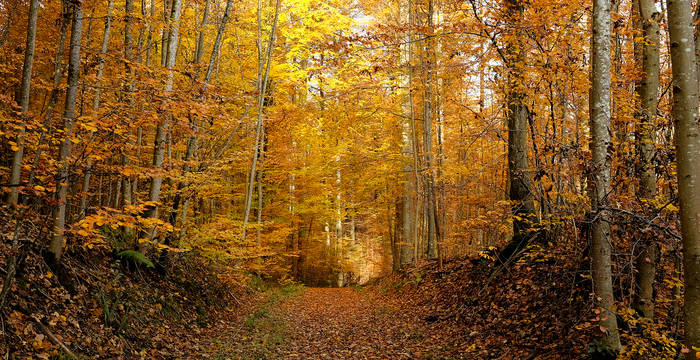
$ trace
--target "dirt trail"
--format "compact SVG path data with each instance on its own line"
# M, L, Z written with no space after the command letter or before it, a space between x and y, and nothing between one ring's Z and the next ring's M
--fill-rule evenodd
M264 302L248 318L233 339L221 342L216 359L457 359L462 358L464 347L455 343L456 334L438 322L431 322L429 315L416 313L410 309L399 309L399 305L391 302L374 289L332 288L304 288L284 294L274 294Z

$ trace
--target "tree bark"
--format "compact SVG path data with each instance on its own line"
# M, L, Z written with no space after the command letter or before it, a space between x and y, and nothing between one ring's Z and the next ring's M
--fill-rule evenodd
M281 0L277 0L275 8L274 19L270 32L266 54L266 66L258 95L258 109L255 144L253 154L253 158L245 203L242 236L242 241L245 242L246 236L246 229L249 219L252 201L253 192L255 181L254 181L258 159L259 149L262 145L262 132L264 128L264 120L263 113L265 102L265 96L269 77L269 73L274 46L275 38L275 33L277 28L278 18Z
M499 254L499 261L506 262L515 254L526 246L531 236L530 231L536 217L532 191L533 187L532 175L529 167L528 144L528 126L530 115L529 109L525 104L525 95L522 90L524 79L521 68L525 58L525 54L523 50L522 29L516 28L512 42L507 44L506 57L509 76L506 97L507 106L508 154L508 164L509 198L512 202L513 222L513 235L507 247ZM516 27L522 21L524 9L520 1L508 0L507 5L510 17Z
M613 309L614 301L611 261L611 238L609 220L609 212L604 209L607 203L610 189L610 170L611 156L609 149L612 145L610 124L611 110L610 86L611 68L610 49L611 35L610 4L609 0L594 0L592 24L592 50L591 73L592 85L590 95L590 116L592 164L591 177L592 188L591 197L593 211L591 253L592 269L595 297L600 308L600 328L602 332L599 338L600 344L610 351L618 353L621 348L616 316Z
M698 86L696 62L693 36L691 4L689 0L667 0L668 11L673 83L673 114L675 126L675 137L680 215L684 256L685 344L690 351L687 355L688 359L696 359L696 349L700 348L700 173L700 126L698 122Z
M11 189L7 200L8 204L14 205L18 202L22 160L24 152L23 138L26 130L27 114L28 116L31 85L31 77L34 58L34 53L36 37L38 9L38 0L31 0L28 17L27 34L21 84L21 86L17 101L21 109L22 124L16 139L16 145L17 149L14 153L11 168L10 185Z
M68 162L71 152L71 139L75 117L76 103L80 73L80 61L82 30L82 3L73 3L72 19L67 81L68 85L66 96L64 114L63 138L59 148L58 167L56 193L57 204L53 211L53 234L47 254L49 264L57 266L63 254L67 196L69 181L69 166Z
M399 10L401 25L409 27L402 42L399 61L405 69L401 77L402 112L401 127L402 136L401 141L401 151L406 160L403 170L403 192L397 204L399 208L396 213L399 217L396 222L397 231L393 232L392 252L396 258L393 264L394 270L399 270L401 266L412 263L414 259L413 238L414 223L416 220L413 215L416 204L414 200L416 189L416 180L412 163L415 158L413 151L413 138L411 133L413 120L412 83L412 28L412 0L406 0L401 3Z
M639 22L644 35L644 43L642 49L642 67L643 77L638 87L638 92L641 104L638 127L639 155L640 165L638 170L640 175L639 194L646 208L653 208L653 201L656 195L656 175L653 160L655 156L655 140L654 133L656 126L656 119L660 70L659 63L659 25L660 15L653 0L638 0L638 8ZM653 320L654 310L653 288L659 249L652 234L643 233L641 248L636 258L638 272L637 281L637 290L633 307L643 316Z
M135 99L131 94L135 89L136 85L135 80L135 72L132 63L134 60L133 46L134 48L132 29L134 4L132 0L125 0L125 7L124 43L124 65L127 76L127 81L123 88L129 101L130 108L133 108ZM121 175L121 189L117 189L117 192L122 194L122 206L128 206L132 204L132 192L131 177ZM122 168L127 168L131 163L128 146L124 146L121 151L121 164ZM134 118L132 114L128 114L129 124L133 124Z
M162 174L158 173L162 168L165 155L165 150L167 131L171 114L167 114L164 119L157 124L154 145L152 166L156 171L156 175L153 176L150 186L148 199L153 203L144 211L144 216L150 218L157 217L159 207L155 204L159 201L163 178ZM182 4L182 0L173 0L172 7L172 11L170 15L167 48L167 56L165 59L165 66L168 71L164 92L168 94L173 91L174 81L174 70L176 59L176 49L178 42L179 29ZM145 247L140 246L139 249L145 251ZM149 237L153 236L152 232Z
M427 256L430 258L437 258L436 237L437 231L435 201L433 166L433 131L432 127L433 111L433 62L434 43L430 37L432 35L433 15L433 0L428 0L427 18L427 27L429 32L426 36L424 42L424 52L421 52L421 66L424 73L423 78L423 148L426 170L424 181L425 184L424 193L427 227L426 239L427 243Z
M59 93L59 87L63 74L63 61L65 49L65 42L66 34L71 17L70 11L70 7L66 1L62 1L62 14L60 22L56 56L54 58L54 65L53 82L45 114L41 132L36 147L36 151L32 163L30 173L28 177L28 186L33 186L34 184L37 167L41 159L42 149L43 144L49 131Z
M195 64L200 64L204 52L204 48L205 32L207 25L210 8L211 0L205 0L205 7L203 11L203 14L200 26L198 38L195 55L195 59L194 60Z
M101 88L101 81L103 76L106 54L108 49L112 18L112 13L114 5L114 0L109 0L102 43L98 59L98 68L96 78L96 85L92 108L92 114L96 117L100 106ZM81 191L81 197L79 211L79 218L82 219L86 214L89 190L92 172L94 165L94 160L89 158L85 171ZM93 139L93 133L91 132L90 138Z

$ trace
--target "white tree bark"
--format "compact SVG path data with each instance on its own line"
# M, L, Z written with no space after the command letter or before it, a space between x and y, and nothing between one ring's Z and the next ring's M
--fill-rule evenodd
M619 352L621 348L616 316L613 309L614 300L611 265L611 239L608 210L604 210L610 190L610 168L611 156L609 149L612 145L610 125L611 108L610 87L611 68L610 49L611 35L610 4L609 0L594 0L592 30L592 86L590 94L591 150L593 157L591 175L593 185L591 195L594 218L592 225L592 241L591 248L592 274L595 296L600 310L601 344L611 351Z

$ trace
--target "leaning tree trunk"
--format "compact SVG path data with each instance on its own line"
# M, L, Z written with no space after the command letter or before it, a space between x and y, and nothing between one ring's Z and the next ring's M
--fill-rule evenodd
M20 90L17 102L20 106L21 110L22 124L17 137L16 146L11 167L10 185L11 189L7 201L10 204L16 204L18 200L21 170L21 166L24 152L23 137L26 130L27 114L29 110L29 105L31 85L31 78L34 56L34 52L36 35L38 8L38 0L31 0L29 10L26 42L25 53Z
M75 118L76 102L80 72L80 60L82 29L82 12L81 3L73 3L71 34L69 54L66 100L65 99L63 138L59 148L58 167L56 191L57 204L54 208L53 215L53 235L48 251L48 262L54 266L58 265L63 253L67 195L69 184L69 166L68 162L71 152L71 137Z
M675 125L675 137L680 214L684 256L685 312L685 340L687 348L692 350L687 354L687 359L696 359L700 352L700 326L700 126L698 122L698 90L695 52L693 39L692 14L690 0L668 0L669 34L670 34L673 83L673 113Z
M611 156L609 149L612 144L610 132L611 103L610 94L610 72L611 68L610 49L610 0L594 0L592 24L592 53L591 72L592 86L590 92L590 118L592 163L591 178L592 187L591 198L593 211L591 251L592 269L595 297L600 308L600 328L602 332L599 338L601 344L609 351L616 353L620 351L621 347L617 324L616 315L613 309L614 299L611 265L611 241L609 220L610 216L606 208L610 186L610 162Z
M660 15L656 8L654 0L638 0L638 7L639 23L644 35L642 54L642 69L643 77L638 88L639 97L641 101L641 110L639 116L638 132L640 169L639 195L647 208L653 208L653 201L656 195L656 175L653 160L655 156L655 143L654 136L658 97L658 91L660 71L659 62L659 21ZM637 290L633 307L643 316L653 320L654 310L653 288L659 251L658 245L651 234L641 234L643 240L641 248L636 259L638 272L637 279Z

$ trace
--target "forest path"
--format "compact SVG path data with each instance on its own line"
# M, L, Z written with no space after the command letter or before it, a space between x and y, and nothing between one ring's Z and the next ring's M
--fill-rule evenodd
M299 288L288 290L284 289L272 294L251 313L234 337L222 342L215 359L458 359L461 354L452 342L454 335L449 329L444 328L437 322L433 323L423 319L426 315L401 306L395 299L388 298L375 288Z

